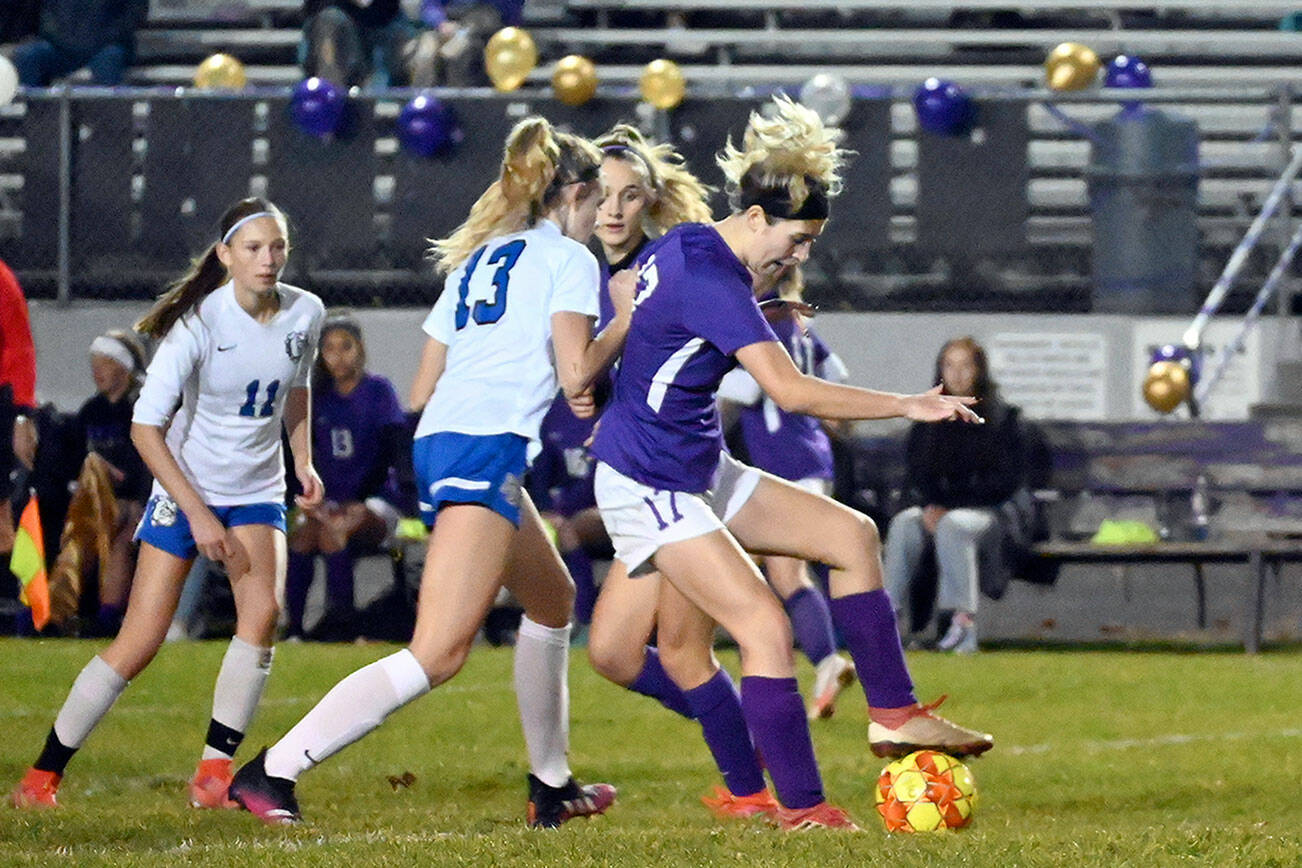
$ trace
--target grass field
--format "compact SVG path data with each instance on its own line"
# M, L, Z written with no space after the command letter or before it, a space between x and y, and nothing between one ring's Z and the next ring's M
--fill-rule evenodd
M208 720L211 686L225 643L167 645L154 665L134 683L70 767L57 813L0 812L0 865L385 865L979 865L1302 865L1302 655L1293 647L1250 658L1240 653L1154 649L998 650L969 658L911 655L911 666L924 699L948 690L947 716L994 731L997 749L972 764L982 799L973 826L960 832L929 836L887 836L871 807L871 787L883 763L866 751L864 701L858 688L814 732L829 796L851 810L866 832L783 835L756 823L717 824L696 800L717 779L695 726L598 679L579 652L572 659L572 763L577 775L618 785L621 799L607 816L544 834L523 828L524 753L510 685L510 651L479 648L457 680L394 715L383 728L303 778L298 792L307 822L291 831L264 828L246 813L191 811L183 795ZM70 682L98 645L91 642L2 640L0 644L0 773L9 787L33 759ZM293 645L281 647L262 710L241 754L245 757L287 729L337 678L387 652L383 647ZM393 788L386 778L410 771L417 779L410 787Z

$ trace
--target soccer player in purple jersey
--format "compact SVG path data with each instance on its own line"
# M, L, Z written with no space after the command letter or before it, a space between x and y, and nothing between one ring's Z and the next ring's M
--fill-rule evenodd
M844 811L827 803L794 673L791 630L784 611L742 549L821 561L831 567L832 616L847 641L870 702L870 747L879 755L897 755L928 746L959 755L978 754L993 745L992 737L950 723L916 702L889 600L882 588L880 544L873 522L851 509L740 464L723 453L715 399L720 380L738 361L784 409L834 419L905 417L920 421L979 420L965 399L938 394L896 395L830 383L799 373L766 321L753 295L753 281L805 261L828 216L844 156L814 112L780 97L771 118L752 113L740 149L729 144L719 161L727 180L733 214L714 225L683 224L649 247L641 257L634 313L611 400L595 438L597 500L618 556L633 577L650 568L663 575L658 615L661 658L667 672L687 693L709 687L718 670L711 651L715 623L724 626L740 645L742 661L741 705L744 718L773 780L780 804L776 820L783 829L822 827L856 828Z
M407 434L406 418L392 383L387 378L367 372L365 343L358 320L347 314L332 314L323 325L320 352L313 370L313 443L318 469L330 497L315 509L297 511L291 521L285 599L287 636L302 637L305 602L314 577L317 554L325 561L326 608L310 637L328 641L350 641L356 637L354 601L354 554L372 552L392 538L400 517L400 497L394 472L404 453L402 443Z
M729 401L735 406L737 427L749 464L819 495L831 494L834 469L831 443L823 421L807 415L787 412L763 392L744 368L735 368L723 379L719 394L727 417ZM815 680L806 709L810 720L831 718L840 692L855 680L854 663L837 651L834 627L825 595L815 584L805 560L769 554L760 561L767 579L781 599L791 621L797 644L815 667ZM771 316L768 321L801 373L832 382L845 382L847 369L796 310L787 310L784 303L802 301L803 273L794 267L782 277L776 293L766 293L763 301L778 301L777 311L786 315Z
M411 391L411 405L424 407L413 447L423 518L433 526L423 570L414 634L409 646L358 670L341 681L282 738L235 774L230 796L269 824L293 823L300 818L294 789L298 776L377 728L392 712L452 678L463 665L479 627L504 581L526 610L516 649L514 681L531 765L526 820L531 827L555 827L573 817L603 813L614 801L616 791L607 784L580 786L569 771L567 663L574 588L522 482L540 422L559 385L570 398L585 394L619 351L631 316L631 288L613 294L616 316L595 340L591 331L598 312L598 264L583 244L592 233L598 200L600 152L587 140L554 130L545 119L533 117L518 122L506 140L500 175L472 207L469 217L450 237L434 242L434 259L448 275L443 292L423 325L428 337Z

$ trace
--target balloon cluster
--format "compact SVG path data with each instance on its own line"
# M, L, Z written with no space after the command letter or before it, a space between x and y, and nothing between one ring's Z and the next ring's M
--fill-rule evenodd
M1200 356L1186 347L1175 345L1164 345L1152 353L1150 366L1143 385L1143 393L1146 403L1159 413L1168 414L1189 399L1192 388L1197 382L1200 372Z

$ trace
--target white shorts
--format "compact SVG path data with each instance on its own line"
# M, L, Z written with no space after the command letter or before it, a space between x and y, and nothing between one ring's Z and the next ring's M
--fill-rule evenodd
M831 496L833 486L831 480L819 477L806 477L801 479L792 481L788 480L791 484L811 493L823 496Z
M617 557L627 567L630 577L652 571L651 558L662 545L698 537L724 528L753 494L761 476L761 472L738 461L726 453L722 453L709 491L702 493L673 492L651 488L628 477L599 461L594 476L594 491L603 522L611 538Z

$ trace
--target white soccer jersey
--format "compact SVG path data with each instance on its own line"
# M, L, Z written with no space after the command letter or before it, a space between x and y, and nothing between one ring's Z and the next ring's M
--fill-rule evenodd
M545 220L532 229L492 239L448 275L444 289L424 323L424 332L448 347L446 366L420 419L416 437L444 431L476 435L514 433L536 441L541 421L558 390L551 341L551 315L564 311L598 317L599 269L596 259L585 246L563 235L555 223Z
M259 323L238 305L231 282L209 294L196 308L178 320L161 342L148 370L133 416L133 422L163 427L171 420L165 441L188 479L208 506L227 506L283 500L286 492L281 444L282 415L289 390L308 385L324 315L323 303L313 294L285 284L277 285L282 307L267 323ZM153 494L164 493L156 480Z

